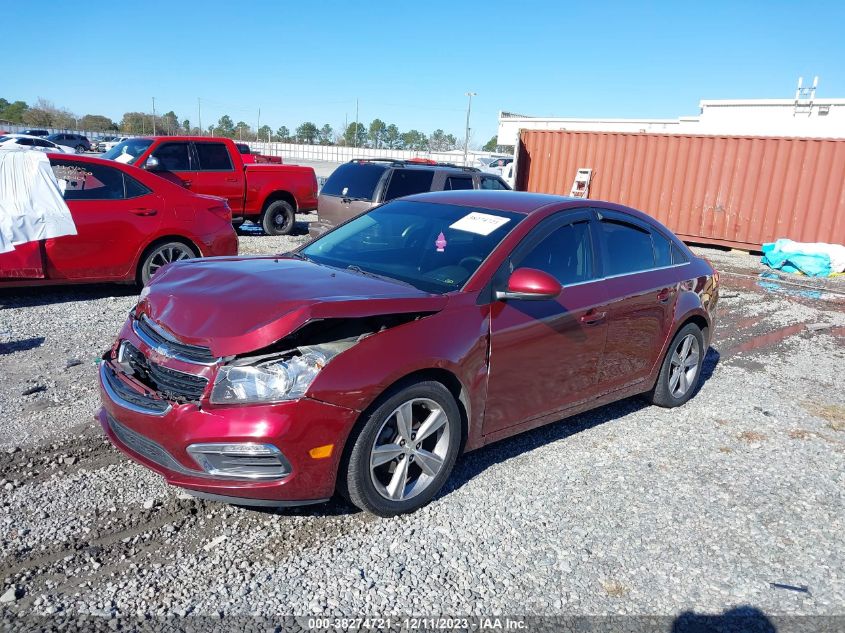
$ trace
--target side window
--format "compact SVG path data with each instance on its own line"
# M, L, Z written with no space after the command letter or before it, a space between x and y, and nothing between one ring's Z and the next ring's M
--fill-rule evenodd
M600 228L605 245L608 260L604 262L604 271L607 276L626 274L649 269L655 266L654 251L650 232L630 224L605 218L600 221Z
M34 145L33 139L25 138L19 138L16 142L17 145L27 146L31 146Z
M594 279L592 242L590 236L590 223L587 219L565 225L555 230L546 237L520 261L514 264L514 268L521 267L535 268L551 274L563 285L572 284Z
M689 260L685 253L679 248L675 244L671 244L671 258L673 264L683 264L688 262Z
M133 178L123 173L125 188L125 197L128 199L142 196L151 193L149 189Z
M652 236L654 248L655 264L658 267L663 267L672 265L672 257L671 250L672 246L669 240L656 232L652 232Z
M108 166L93 164L78 163L67 161L57 161L51 163L54 174L63 186L65 200L115 200L124 198L124 184L122 171Z
M507 190L507 187L499 179L490 177L482 177L481 179L480 188L483 190Z
M221 143L205 142L196 142L195 147L199 162L199 169L209 171L232 171L233 168L229 152L225 144Z
M426 192L430 190L433 179L434 172L430 170L406 169L395 169L392 174L383 199L386 201L412 194Z
M448 177L443 190L469 190L473 189L472 179L465 177Z
M32 139L32 146L54 149L56 148L55 144L39 139Z
M191 167L189 155L189 144L182 142L174 142L170 143L165 143L156 148L152 154L159 160L162 169L168 171L190 171Z

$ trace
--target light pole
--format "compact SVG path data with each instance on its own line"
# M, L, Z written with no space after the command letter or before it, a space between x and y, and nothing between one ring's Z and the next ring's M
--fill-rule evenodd
M466 123L465 137L464 156L464 166L468 165L468 148L470 129L470 123L471 103L472 97L477 95L477 93L471 92L465 93L468 98L468 103Z

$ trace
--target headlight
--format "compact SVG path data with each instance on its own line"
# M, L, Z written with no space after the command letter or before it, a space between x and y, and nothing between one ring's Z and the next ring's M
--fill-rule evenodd
M304 394L319 372L333 356L347 348L300 347L301 355L282 360L278 360L247 366L239 366L229 365L221 367L217 375L211 395L211 402L216 404L265 403L296 399Z

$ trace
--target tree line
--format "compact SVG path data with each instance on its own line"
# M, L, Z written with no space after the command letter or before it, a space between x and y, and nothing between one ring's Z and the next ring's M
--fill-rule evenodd
M118 123L99 113L80 116L64 108L57 107L51 102L40 98L31 106L22 101L10 101L0 97L0 121L30 126L108 132L120 132L127 135L146 135L150 134L171 135L180 134L221 136L244 141L262 141L324 145L338 145L386 149L428 151L450 151L464 147L455 136L438 129L429 134L413 129L403 132L394 124L389 124L376 117L368 126L360 122L349 123L337 131L328 122L319 127L311 121L304 122L293 130L283 125L274 130L266 124L256 130L244 121L235 122L229 115L222 115L216 123L201 129L186 118L181 120L172 110L160 115L140 112L126 112ZM485 150L494 151L496 136L484 146Z

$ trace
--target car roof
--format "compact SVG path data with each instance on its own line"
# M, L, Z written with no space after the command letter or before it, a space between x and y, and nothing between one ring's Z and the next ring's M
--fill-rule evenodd
M537 211L553 204L559 204L569 202L579 202L583 203L584 199L546 194L514 191L472 190L447 191L429 192L407 196L401 199L414 201L477 207L493 210L506 211L527 214Z
M16 133L2 135L9 138L26 138L31 139L44 140L43 137L36 136Z
M473 166L463 166L451 163L414 161L413 159L367 158L357 158L349 161L345 164L372 164L382 166L386 169L390 168L405 169L415 169L445 171L472 173L478 173L481 171Z
M95 156L91 156L79 154L72 154L56 152L47 152L47 156L52 159L69 160L80 162L98 164L114 167L129 167L133 169L139 169L139 168L112 160L100 158Z

